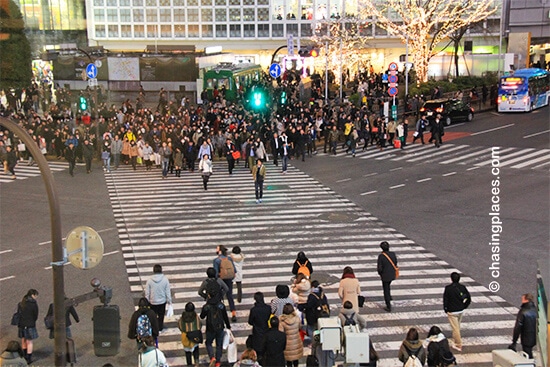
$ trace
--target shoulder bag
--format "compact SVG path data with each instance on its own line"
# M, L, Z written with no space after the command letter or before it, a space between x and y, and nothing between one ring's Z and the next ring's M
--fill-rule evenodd
M399 276L399 268L396 266L386 252L381 253L386 257L392 266L395 270L395 278L396 280Z

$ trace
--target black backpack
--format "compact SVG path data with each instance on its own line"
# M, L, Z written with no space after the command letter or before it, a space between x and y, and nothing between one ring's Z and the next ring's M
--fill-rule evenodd
M209 278L206 282L205 287L206 294L207 298L207 300L210 300L210 303L215 303L221 301L222 297L222 295L221 288L216 279Z
M224 329L225 324L223 316L223 312L225 312L225 307L221 302L216 304L208 304L208 313L206 322L208 330L216 331Z

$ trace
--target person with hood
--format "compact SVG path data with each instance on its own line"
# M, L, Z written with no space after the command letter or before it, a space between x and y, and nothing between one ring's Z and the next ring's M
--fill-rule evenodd
M284 355L287 367L298 367L299 360L303 355L303 343L300 334L300 330L301 322L300 318L296 313L292 304L288 303L283 307L283 314L279 319L279 330L284 332L286 336L286 346L284 350Z
M343 304L347 301L351 302L353 310L357 313L359 312L358 297L361 293L359 281L355 276L352 267L346 266L343 270L343 274L340 281L339 285L338 294Z
M151 305L151 309L156 313L158 319L159 329L159 334L163 329L166 306L172 304L172 301L170 289L170 284L168 279L162 272L162 266L159 264L155 264L153 268L153 276L147 281L145 291L145 296Z
M188 302L185 306L185 308L178 322L178 327L181 332L181 339L186 357L186 362L188 366L192 366L192 360L194 360L196 367L199 367L199 344L189 339L187 333L192 331L201 330L201 321L198 315L195 311L195 306L192 302Z
M18 307L20 314L20 319L18 325L18 335L21 339L21 344L24 356L28 364L32 363L33 341L38 338L38 335L36 327L36 321L38 318L39 311L37 301L38 291L34 289L30 289L23 298Z
M19 342L14 340L8 342L7 348L4 350L0 356L0 367L24 367L28 366L27 362L24 357L23 351Z
M328 300L317 280L311 282L312 288L307 301L305 311L305 316L307 324L307 332L308 336L313 337L314 330L317 330L317 323L319 318L324 316L328 317L330 315L322 315L321 305L325 305L329 309Z
M430 367L439 367L448 365L452 361L444 361L443 358L445 356L451 359L455 359L451 352L449 346L448 340L439 327L434 325L430 329L426 340L427 346L427 365Z
M313 272L312 264L311 263L303 251L299 251L301 252L298 252L297 257L294 263L293 262L292 274L296 276L299 272L304 272L305 275L309 278ZM306 266L309 271L309 274L306 274L306 272L300 270L305 270Z
M241 356L240 361L239 361L232 366L234 367L261 367L260 363L257 360L257 352L253 349L248 348L250 349L245 350Z
M234 246L232 250L231 257L233 261L236 271L234 281L237 287L237 302L240 303L242 302L242 277L243 279L242 273L244 261L244 253L243 255L240 246Z
M276 316L271 318L270 323L270 327L266 333L263 340L263 348L264 352L263 363L263 367L282 367L286 365L285 357L286 341L286 334L279 330L279 320Z
M248 321L248 324L252 326L251 342L251 348L256 351L257 355L261 358L264 354L263 345L263 339L269 327L268 323L271 313L271 308L264 302L264 295L261 291L254 294L254 306L250 310Z
M425 349L420 341L418 332L416 328L410 328L407 334L405 339L402 343L398 353L398 359L404 364L411 358L417 358L423 366L426 361L426 353Z
M338 316L341 322L341 326L350 325L357 325L361 331L367 328L367 323L366 319L353 309L353 305L351 301L345 301L342 307Z
M158 320L155 312L151 309L149 301L145 297L141 297L138 302L138 308L132 315L129 324L128 335L127 335L129 339L136 339L138 349L142 348L142 340L138 339L137 331L137 327L138 319L141 315L145 315L148 317L151 327L151 331L152 337L156 340L159 334Z
M516 350L516 344L519 337L521 336L521 343L523 352L527 353L530 359L533 359L532 348L536 345L537 325L537 310L534 301L534 296L531 294L522 294L522 304L520 310L517 315L516 322L514 327L512 344L508 347L513 350Z

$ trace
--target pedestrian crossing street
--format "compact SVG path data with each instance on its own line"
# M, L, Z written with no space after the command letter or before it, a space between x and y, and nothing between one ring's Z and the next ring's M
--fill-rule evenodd
M374 146L369 145L366 151L361 150L363 145L361 142L356 149L356 158L378 161L386 160L398 162L415 163L434 162L444 165L454 164L467 165L478 167L490 166L492 161L493 154L493 147L472 146L461 144L445 143L439 148L435 148L434 144L408 144L403 150L399 149L395 149L391 146L381 151ZM531 169L548 171L550 167L550 149L521 148L511 147L497 147L498 151L499 167L503 167L515 169ZM337 156L331 155L333 157L337 157L343 154L351 158L351 152L346 155L346 148L342 148L342 143L338 143ZM330 155L327 153L323 153L319 155Z
M0 184L9 183L19 180L27 179L32 177L36 177L41 175L40 170L35 162L33 165L29 166L28 161L24 160L23 161L19 161L15 168L16 180L13 180L10 172L4 173L3 168L0 174ZM48 164L52 172L57 172L62 171L68 169L68 162L64 161L49 161Z
M418 327L424 338L432 325L439 325L449 338L450 327L442 308L442 293L451 272L459 269L435 256L421 246L291 165L286 175L281 174L280 169L268 162L263 204L255 204L253 180L248 170L238 165L232 175L228 174L225 162L216 161L207 192L203 190L199 173L183 172L181 178L170 176L163 181L160 171L131 170L125 167L105 175L132 292L138 299L155 263L160 263L170 281L174 298L175 317L168 319L158 345L167 354L169 366L185 366L185 358L176 321L187 302L193 301L199 311L203 303L197 292L215 256L216 245L223 244L230 249L237 244L245 254L242 304L237 304L238 322L231 324L241 352L251 329L247 322L249 310L253 305L253 293L263 291L267 304L275 295L275 285L290 283L292 265L298 251L304 250L313 264L312 278L320 281L329 299L332 316L336 316L341 305L337 293L339 279L345 266L353 266L367 300L360 313L368 319L368 331L381 358L379 366L400 366L396 355L409 327ZM505 348L509 344L517 310L468 275L463 275L462 281L472 293L472 304L465 314L462 325L463 353L455 353L460 366L491 366L491 350ZM376 260L380 251L379 242L387 240L398 257L401 277L392 284L393 308L391 313L385 313L381 283L376 272ZM206 351L203 343L200 352L206 362Z

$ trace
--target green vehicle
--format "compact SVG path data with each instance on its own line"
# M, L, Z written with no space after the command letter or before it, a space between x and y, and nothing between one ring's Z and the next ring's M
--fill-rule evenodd
M215 95L225 89L225 99L232 102L241 98L250 86L257 83L261 80L262 72L260 65L252 64L240 64L222 63L204 73L204 79L203 90L206 90L209 100L213 100Z

